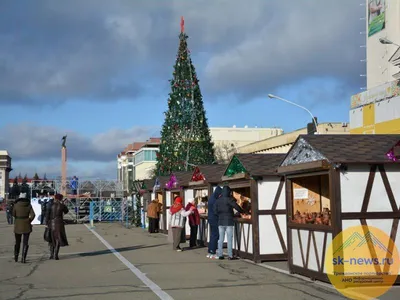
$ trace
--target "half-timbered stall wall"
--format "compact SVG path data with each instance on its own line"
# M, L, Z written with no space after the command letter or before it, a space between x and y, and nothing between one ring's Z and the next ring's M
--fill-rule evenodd
M204 246L208 245L209 238L208 213L208 200L217 185L221 182L221 178L227 166L228 165L221 165L216 164L212 165L202 165L195 167L188 185L185 189L185 203L187 203L189 198L194 198L196 201L200 216L200 223L198 235L198 242L200 246ZM187 225L186 232L188 233L190 229L189 225Z
M166 232L168 232L168 225L170 222L170 215L168 212L173 203L176 196L182 197L183 203L185 203L184 187L186 187L193 172L189 171L187 172L183 171L181 172L172 173L167 181L164 186L165 190L165 210ZM183 230L185 235L186 230Z
M300 135L278 169L278 174L285 175L286 189L288 240L289 266L290 272L301 274L311 278L329 282L326 271L325 256L327 249L333 240L341 231L353 226L360 225L374 226L389 235L400 249L400 239L398 229L400 213L400 163L394 158L390 159L390 151L400 139L400 135L327 135Z
M247 258L256 262L267 261L287 260L286 232L286 210L284 192L284 179L276 173L276 169L286 154L236 154L231 160L221 180L228 183L233 191L233 196L244 210L246 214L235 219L234 243L233 248L236 255L243 258Z
M159 232L162 233L167 234L168 230L166 218L166 183L170 180L170 176L158 176L154 181L154 185L153 183L151 194L152 192L152 199L157 199L160 204L161 209L160 216L159 227L160 225Z

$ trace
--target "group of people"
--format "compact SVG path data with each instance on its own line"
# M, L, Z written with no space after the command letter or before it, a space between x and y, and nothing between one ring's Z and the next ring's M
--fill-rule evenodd
M59 260L59 253L60 247L68 246L68 243L63 220L63 215L68 213L68 209L63 202L63 196L60 194L56 194L53 201L49 201L46 206L45 212L46 228L49 238L47 239L50 249L50 259ZM22 253L21 262L25 264L29 247L29 240L32 229L32 224L31 224L35 217L35 213L30 202L25 193L21 193L13 206L12 215L15 219L14 226L15 243L14 248L14 258L16 263L18 260L21 248L21 240L22 242Z
M236 259L233 255L233 250L234 214L234 209L240 213L244 213L244 211L236 202L232 195L231 189L227 186L222 187L217 186L214 192L208 200L208 220L210 231L210 240L208 246L208 252L207 257L213 259L224 259L223 250L225 235L227 236L227 240L228 260ZM185 241L185 237L182 238L182 234L185 224L185 218L188 218L191 231L190 234L190 248L196 246L198 227L200 223L200 217L194 200L189 201L188 205L184 208L181 197L176 197L169 211L171 216L170 221L170 229L172 230L173 244L173 249L179 252L182 251L180 243Z

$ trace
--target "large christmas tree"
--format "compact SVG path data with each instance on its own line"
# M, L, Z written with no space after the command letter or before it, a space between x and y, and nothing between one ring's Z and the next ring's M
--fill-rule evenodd
M214 162L214 147L211 137L205 112L198 79L190 57L190 52L187 46L187 41L188 37L184 30L183 17L181 20L181 32L179 37L180 43L173 74L173 78L170 82L171 86L171 90L168 101L168 110L165 114L165 119L161 133L161 141L160 150L157 155L156 171L157 175L166 175L176 171L191 170L193 166L203 164L210 164Z

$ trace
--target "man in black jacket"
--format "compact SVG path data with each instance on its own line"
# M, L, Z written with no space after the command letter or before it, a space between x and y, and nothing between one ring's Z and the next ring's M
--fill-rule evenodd
M208 252L207 257L214 259L219 257L216 254L216 252L218 244L219 235L218 220L218 215L215 214L214 209L215 204L217 200L221 197L221 193L222 189L220 186L217 186L208 201L208 222L210 230L210 240L208 244Z
M218 217L219 240L218 241L218 254L219 259L224 259L223 252L223 244L225 236L225 232L227 235L228 257L229 261L230 260L234 259L233 254L233 242L234 220L234 213L233 209L236 209L238 212L243 213L243 209L235 202L232 196L232 192L229 186L224 186L222 190L222 197L217 200L214 206L214 212Z

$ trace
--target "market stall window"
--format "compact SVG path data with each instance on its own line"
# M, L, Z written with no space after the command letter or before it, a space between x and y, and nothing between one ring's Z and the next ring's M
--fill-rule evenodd
M251 218L251 206L250 191L250 187L243 187L241 188L233 188L232 191L232 195L234 199L235 199L239 206L241 206L245 213L240 216L243 218Z
M208 210L208 190L206 189L196 189L198 190L194 190L194 197L196 201L199 213L202 214L206 214Z
M331 209L329 191L329 175L318 175L292 179L292 195L293 207L292 222L300 224L314 224L331 226Z

